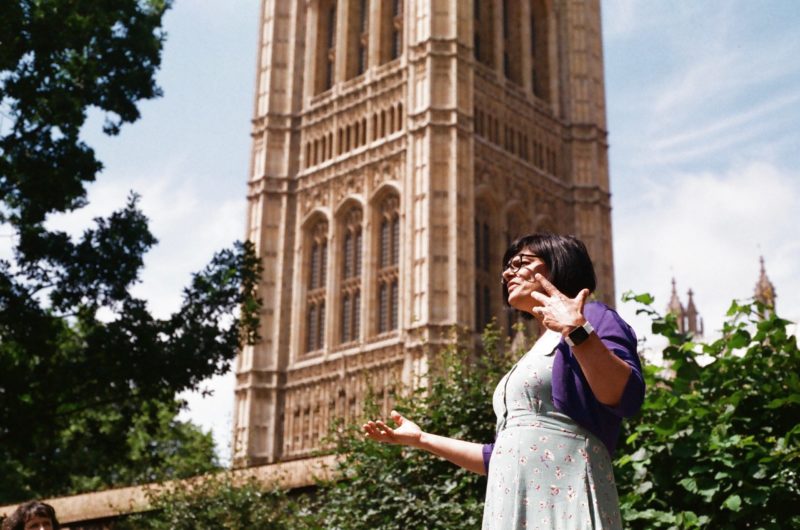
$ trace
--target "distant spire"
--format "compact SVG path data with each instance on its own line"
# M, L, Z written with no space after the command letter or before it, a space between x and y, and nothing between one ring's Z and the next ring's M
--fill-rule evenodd
M690 334L696 337L701 337L703 334L703 322L694 303L692 290L688 289L688 301L686 307L682 304L677 293L676 281L673 276L672 283L672 290L670 299L666 309L668 313L675 315L677 321L678 329L681 333Z
M764 258L760 255L760 275L755 288L754 297L757 300L773 311L774 312L776 295L774 286L766 274Z
M691 332L695 337L699 337L703 335L703 329L702 318L698 319L699 315L693 300L693 293L692 289L688 289L688 300L685 312L685 316L687 328L685 331Z
M676 286L676 281L674 277L672 279L672 291L670 300L667 306L667 312L671 313L677 316L680 321L684 312L684 309L678 297Z

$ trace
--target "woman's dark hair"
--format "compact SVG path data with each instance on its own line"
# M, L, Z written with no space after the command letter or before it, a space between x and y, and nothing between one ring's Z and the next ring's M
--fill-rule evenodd
M39 501L34 500L23 504L18 507L13 514L3 521L2 530L24 530L25 525L31 518L36 516L50 519L53 530L60 530L60 525L56 517L54 508L50 505Z
M588 289L593 293L596 289L596 276L592 262L584 243L572 235L560 235L543 233L523 236L512 242L504 254L502 266L504 271L511 258L523 251L528 251L541 259L547 267L549 274L549 280L556 288L567 296L573 298L583 289ZM504 298L508 297L505 279L503 279Z

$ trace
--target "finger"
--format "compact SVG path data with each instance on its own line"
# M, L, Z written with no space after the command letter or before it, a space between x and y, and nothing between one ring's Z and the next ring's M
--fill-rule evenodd
M540 283L547 294L551 296L563 296L561 292L543 275L540 273L536 273L533 279Z
M582 309L590 293L589 289L582 289L578 294L575 299L579 304L579 307Z
M544 305L548 303L550 301L550 297L537 291L532 291L530 296L539 302Z
M401 414L400 414L395 410L390 411L390 416L396 425L401 425L404 420L404 419Z
M385 433L390 435L394 433L394 430L387 425L382 421L378 419L377 424L378 428L385 432Z
M373 421L368 423L362 426L362 428L366 433L374 435L377 431L377 428Z

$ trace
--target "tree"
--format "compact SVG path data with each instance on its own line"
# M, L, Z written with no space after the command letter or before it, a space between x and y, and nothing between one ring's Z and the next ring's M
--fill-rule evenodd
M693 342L690 336L678 333L674 315L661 316L651 308L653 299L648 295L627 295L628 299L644 304L639 310L653 318L652 331L669 340L663 354L670 370L652 365L645 367L648 391L641 415L626 427L625 442L619 447L616 467L624 517L628 527L646 529L668 528L771 529L800 527L800 481L797 474L800 457L800 354L795 337L787 332L788 322L758 303L732 303L720 338L710 343Z
M78 209L86 204L86 186L103 167L79 136L90 107L106 113L105 133L116 134L124 124L138 120L137 102L161 95L153 77L159 65L164 36L160 21L171 3L167 0L123 0L99 3L93 0L14 0L0 3L0 106L5 118L0 134L0 224L12 234L13 258L0 261L0 476L0 502L72 492L85 486L100 487L166 476L176 476L212 467L206 442L191 427L174 421L176 393L195 388L206 377L225 372L241 343L255 340L259 302L254 293L261 269L251 244L237 244L216 254L206 268L194 275L178 312L163 320L150 315L146 302L131 295L130 287L138 281L144 253L156 243L133 193L124 206L76 238L44 226L48 215ZM169 444L172 435L183 436L185 453ZM112 317L99 319L101 310Z

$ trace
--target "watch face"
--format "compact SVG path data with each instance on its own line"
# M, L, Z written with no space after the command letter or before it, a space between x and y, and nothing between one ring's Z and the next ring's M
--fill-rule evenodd
M586 340L589 336L593 329L587 320L587 323L575 329L568 334L568 338L571 343L571 346L576 346L580 344Z
M569 334L570 339L572 340L575 345L577 345L581 343L587 339L589 335L583 327L578 327Z

